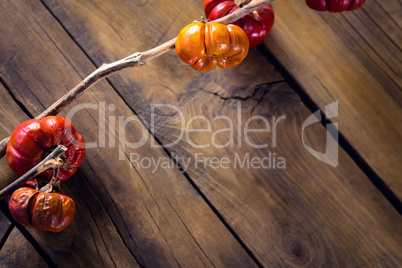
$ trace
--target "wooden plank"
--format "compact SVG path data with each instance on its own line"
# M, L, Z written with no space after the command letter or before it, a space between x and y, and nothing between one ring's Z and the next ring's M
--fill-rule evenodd
M75 200L77 207L77 214L71 226L63 232L59 234L46 233L38 231L31 230L32 235L44 246L45 250L58 266L63 267L70 267L71 265L92 266L96 266L101 264L112 266L113 264L121 266L135 266L136 262L134 258L124 244L113 224L111 220L94 193L82 175L78 174L76 179L70 182L76 190L72 191L69 189L65 192ZM2 118L0 130L2 137L8 136L19 123L29 119L16 104L8 91L0 83L0 114ZM9 168L5 157L0 161L0 171L2 175L0 183L2 188L17 178ZM0 233L6 233L9 225L9 220L1 220ZM13 246L18 247L18 243L25 240L13 241ZM82 252L87 252L90 257L82 256ZM81 198L82 194L87 198ZM15 254L9 257L15 257Z
M74 220L68 228L57 234L33 230L29 230L31 234L49 256L56 263L58 267L98 267L102 266L109 267L139 267L138 263L122 239L110 217L105 210L83 175L79 173L64 189L67 195L73 198L76 203L77 210Z
M39 263L43 263L43 261L39 255L35 251L26 239L22 237L19 231L15 230L12 224L4 214L0 210L0 267L15 267L18 262L22 263L26 265L22 259L18 260L15 253L19 250L17 248L20 246L26 249L24 256L33 258L32 264ZM16 104L12 98L8 93L0 81L0 118L1 116L0 125L0 137L8 136L16 126L15 122L21 118L27 117L24 113ZM5 158L0 160L0 188L2 188L12 181L17 177L10 169ZM9 242L11 238L13 241Z
M400 47L400 3L395 5L394 14L399 14L397 19L384 9L388 4L392 5L399 1L367 1L362 9L341 14L321 13L311 10L301 1L280 0L275 3L276 21L271 35L264 43L302 87L322 111L324 106L336 100L339 101L339 114L345 119L340 122L340 131L350 143L400 200L402 199L402 166L400 162L402 158L402 126L399 121L402 116L401 105L402 101L401 86L402 55Z
M37 267L49 267L46 263L30 243L26 239L17 228L14 228L11 233L9 238L3 247L0 252L0 267Z
M402 6L400 2L393 0L389 0L385 1L371 1L362 6L362 9L357 13L358 17L361 13L365 13L369 16L369 20L366 20L367 23L371 21L375 23L377 27L374 28L374 32L379 33L379 31L386 35L386 39L391 40L397 48L401 48L402 44L402 36L401 32L402 22ZM376 47L380 46L384 46L381 44L377 44ZM346 15L350 15L347 12Z
M347 12L342 14L342 16L334 16L324 12L321 17L331 28L343 42L345 45L380 83L385 91L394 98L397 104L401 104L402 100L400 92L402 85L402 63L401 43L402 33L399 29L386 13L374 1L370 1L361 8L353 12Z
M140 140L147 132L123 101L107 82L101 82L85 94L66 111L64 115L80 104L93 106L79 111L72 119L78 131L83 134L87 142L98 142L98 146L88 149L86 158L77 175L68 182L68 192L77 201L78 215L71 228L55 236L45 233L31 231L32 236L42 245L45 252L57 262L61 256L60 266L65 266L67 258L72 258L77 265L96 266L103 264L91 260L94 256L98 259L102 256L111 262L102 261L105 266L118 264L119 259L125 259L126 247L141 265L154 266L255 266L254 262L225 226L182 174L177 169L161 148L151 148L151 136L141 148L123 148L124 138L132 142ZM11 91L32 114L37 114L80 81L81 77L93 71L94 67L84 54L40 2L24 1L2 2L0 32L3 37L0 41L0 58L4 65L0 70L0 75L9 86ZM166 158L171 167L167 168L137 170L131 166L129 156L134 153L152 159ZM109 124L111 116L115 118L116 127L102 129L103 122ZM119 125L119 118L132 119L127 126ZM93 238L91 250L83 250L85 245L90 243L91 235ZM70 252L67 245L72 245L77 253ZM67 243L58 243L57 240L66 238ZM106 119L101 116L105 111ZM100 144L103 140L103 134L105 145Z
M19 123L17 122L23 122L20 120L26 120L30 118L20 109L6 89L0 81L0 96L1 94L0 103L0 114L1 118L0 123L0 137L6 137L10 135L10 134ZM0 184L0 188L2 189L18 177L13 173L9 167L5 157L0 160L0 178L1 176Z
M168 149L173 156L178 155L191 162L186 171L191 179L262 264L268 267L291 266L331 267L362 266L396 266L401 260L398 245L402 232L398 227L401 217L342 149L339 153L339 166L333 168L321 162L309 154L301 143L301 126L310 112L274 69L257 50L253 48L245 62L233 69L219 70L204 74L197 73L186 66L172 53L151 62L141 69L135 69L110 78L111 82L132 108L151 126L151 104L165 103L177 106L181 109L186 123L193 116L204 116L212 123L211 132L229 127L228 123L213 121L216 116L224 115L234 119L234 130L254 115L261 115L271 121L271 117L287 116L277 129L278 144L276 148L255 149L246 144L218 149L212 145L205 149L194 148L185 137ZM97 1L83 3L78 1L44 1L63 25L97 65L123 57L135 51L149 48L175 35L185 23L195 18L202 11L202 3L183 1L161 5L158 1L147 1L145 5L139 6L132 2L118 1L112 3ZM236 156L267 157L270 152L285 158L287 163L285 170L257 168L214 168L212 163L195 165L196 153L207 157L228 157L232 164ZM175 141L183 129L178 114L168 109L160 109L155 116L155 135L164 145ZM322 125L316 124L305 133L307 144L314 148L325 148L326 133ZM197 144L210 144L213 133L205 133L191 133L191 140ZM252 138L257 143L272 142L272 133L253 133ZM229 132L222 132L218 138L221 145L230 139ZM191 128L206 128L205 124L199 121L193 124ZM241 124L237 119L239 101L241 105L240 112L243 119ZM245 135L235 132L234 141ZM254 121L255 127L260 128L264 125ZM339 118L340 123L347 118L341 114Z
M0 211L0 252L1 250L1 249L8 237L13 227L11 223L5 215Z
M376 0L374 4L378 4L379 8L383 10L386 14L393 22L395 24L401 28L402 26L402 20L401 5L400 1L396 0L394 0L380 1ZM396 29L393 26L392 29Z
M61 267L68 267L74 264L95 266L102 263L106 265L121 264L124 266L135 265L136 261L125 246L109 217L93 192L82 176L78 175L79 178L71 182L78 190L73 193L70 190L65 192L74 199L77 205L77 215L71 226L63 232L59 234L54 234L31 230L32 235L45 246L46 251L55 262ZM2 129L3 137L9 135L13 128L28 118L18 107L4 87L0 85L1 98L0 102L2 121ZM16 178L8 166L5 158L1 160L1 168L2 178L1 183L3 187ZM5 233L8 227L6 224L1 224L0 232ZM90 258L83 258L82 253L83 251L92 253ZM18 240L13 242L13 245L17 247ZM81 195L85 195L86 199L79 198ZM85 208L90 207L91 211Z

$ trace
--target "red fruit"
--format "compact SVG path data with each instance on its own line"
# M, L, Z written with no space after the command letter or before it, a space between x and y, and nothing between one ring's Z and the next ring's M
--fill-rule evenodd
M240 27L244 30L247 35L249 39L249 46L254 47L263 42L263 41L270 32L274 23L274 14L273 9L271 5L268 5L256 11L255 11L244 17L236 21L231 23L236 25ZM223 17L234 12L239 9L240 9L233 0L204 0L204 9L205 13L209 20L215 20L219 18Z
M80 134L76 133L74 126L65 118L57 116L49 116L40 120L34 119L28 120L20 124L12 133L7 148L7 160L10 167L16 174L21 176L45 158L47 154L59 145L63 145L67 147L65 155L70 164L73 169L67 169L61 168L58 175L58 180L63 181L72 176L80 165L84 158L86 152L84 140ZM49 170L42 173L42 175L51 178L52 171Z
M364 4L365 0L306 0L306 4L311 8L318 11L340 12L353 10L358 8L362 6Z
M66 228L71 222L75 214L75 203L70 197L57 193L45 193L26 187L22 187L15 191L10 198L9 203L9 210L11 215L17 222L26 227L46 231L59 232Z

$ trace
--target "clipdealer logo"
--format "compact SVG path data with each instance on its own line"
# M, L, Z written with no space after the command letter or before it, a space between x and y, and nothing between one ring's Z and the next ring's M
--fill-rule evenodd
M315 157L321 161L329 165L334 167L338 166L338 155L339 149L338 136L338 123L333 123L325 125L327 130L326 137L326 148L325 153L321 153L313 149L306 144L304 138L304 132L307 127L322 120L320 110L317 110L304 121L302 128L302 142L307 151ZM338 101L337 101L325 106L326 119L338 117Z
M267 150L261 151L264 155L258 154L254 152L243 155L239 152L221 157L204 155L198 149L212 147L219 149L230 147L241 147L245 145L255 149L269 148L276 149L278 140L277 129L281 122L285 121L287 117L283 115L278 117L267 118L260 115L255 115L249 118L243 118L241 102L237 104L237 115L233 117L222 115L213 118L197 115L186 120L184 114L179 108L169 104L151 104L151 123L149 127L146 122L141 122L137 116L133 115L128 117L115 115L116 107L113 103L108 105L103 101L98 104L87 103L77 105L70 110L66 117L70 122L78 111L87 109L98 110L99 116L99 136L97 140L85 143L87 148L97 147L101 148L106 147L112 148L118 146L119 159L124 160L130 154L130 162L144 168L159 167L172 167L172 161L186 167L191 163L195 165L202 163L212 168L244 168L286 169L286 159L282 156ZM325 153L320 152L308 146L305 142L305 129L310 126L322 120L320 109L309 116L304 122L301 129L302 143L307 151L322 162L334 167L338 166L338 123L327 124L326 143ZM156 107L161 107L175 111L180 122L180 135L176 136L174 141L164 144L156 144L150 133L155 133L155 119ZM196 149L194 159L182 159L178 156L167 159L149 159L136 153L136 149L145 145L155 148L176 146L181 141ZM326 118L333 118L338 117L338 101L325 106ZM127 135L127 129L132 128L134 124L141 131L136 136L139 140L129 141ZM257 139L259 143L255 142L252 137L257 137L252 133L267 133L268 139ZM203 143L196 142L195 137L202 137ZM217 120L220 124L213 126ZM259 127L253 129L252 124ZM132 152L126 152L128 148ZM108 121L108 128L105 126ZM253 124L254 120L258 124Z

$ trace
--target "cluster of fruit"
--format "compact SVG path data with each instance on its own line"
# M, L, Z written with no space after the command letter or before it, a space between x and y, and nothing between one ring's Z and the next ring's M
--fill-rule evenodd
M23 122L13 132L7 147L7 160L12 170L18 175L23 175L36 166L53 150L60 144L67 148L60 160L64 164L41 173L33 180L28 181L24 186L16 190L11 196L9 203L9 211L16 221L24 226L47 231L58 232L70 225L75 213L75 204L73 200L64 194L60 187L60 182L65 181L73 175L83 160L86 152L84 140L80 134L76 133L74 126L67 119L56 116L50 116L40 120L33 119ZM204 10L208 20L201 20L190 24L181 30L176 40L175 47L179 58L196 70L204 72L212 70L217 66L224 68L229 68L237 65L243 61L250 48L262 43L271 30L274 23L274 14L271 4L263 7L233 22L228 26L212 21L230 14L240 9L241 5L237 5L234 0L204 0ZM311 8L320 11L341 12L347 10L353 10L362 6L365 0L306 0L306 4ZM243 4L250 1L244 0Z
M240 9L243 4L237 5L235 0L204 0L204 11L209 21L201 20L188 25L181 30L176 40L175 48L180 59L196 70L203 72L211 71L217 66L224 68L228 68L233 67L241 63L246 56L250 47L254 47L262 43L272 29L274 22L274 14L272 6L268 5L249 14L233 22L227 26L212 21L228 15ZM361 7L366 0L306 0L306 4L311 8L318 11L341 12L348 10L353 10ZM243 3L250 2L245 0Z
M81 135L77 133L72 123L63 117L55 116L51 116L38 120L34 119L23 122L12 132L7 148L7 161L11 169L18 175L23 175L38 164L55 148L59 145L64 145L67 149L61 157L62 165L43 172L36 178L27 182L24 186L16 190L11 196L9 203L9 210L14 219L23 226L46 231L58 232L66 228L71 222L75 213L75 202L69 197L64 195L60 187L60 182L65 181L73 175L81 164L86 154L85 143Z

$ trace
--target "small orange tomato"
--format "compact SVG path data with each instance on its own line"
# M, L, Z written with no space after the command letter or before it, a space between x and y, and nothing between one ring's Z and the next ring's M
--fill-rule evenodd
M75 213L75 203L70 197L56 193L49 193L41 192L31 188L23 187L15 191L10 198L9 203L9 209L10 213L17 222L26 227L44 231L59 232L66 228L71 222Z
M225 25L214 22L206 22L202 21L192 23L183 28L177 37L175 45L176 51L180 59L184 62L190 65L194 69L202 72L206 72L214 69L217 65L222 68L228 68L233 67L242 62L247 55L249 48L249 41L245 32L239 27L235 25Z

